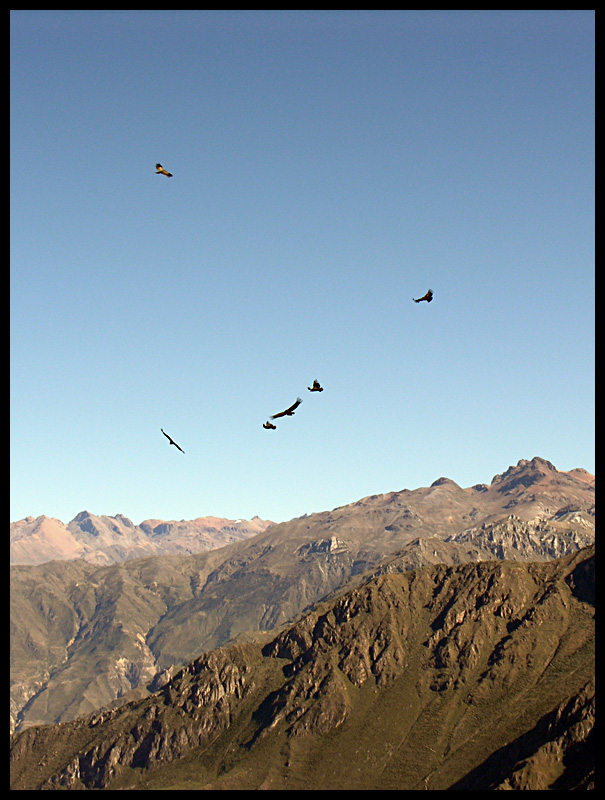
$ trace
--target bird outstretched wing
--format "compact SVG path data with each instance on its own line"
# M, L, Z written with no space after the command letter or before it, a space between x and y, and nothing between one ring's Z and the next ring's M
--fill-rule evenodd
M169 435L164 432L162 428L161 427L161 431L164 435L169 441L170 444L173 445L182 452L185 453L185 452Z
M272 430L276 429L276 426L271 423L268 420L267 422L263 424L263 428L268 429L272 429Z
M271 416L271 419L274 419L288 415L289 416L293 415L295 410L300 404L303 400L301 398L297 398L297 400L287 409L283 411Z
M173 177L172 173L169 172L163 168L161 164L157 163L156 166L156 174L162 174L168 177Z
M418 303L422 301L424 301L431 302L433 298L433 294L432 290L429 289L426 294L422 297L417 299L413 298L414 302Z

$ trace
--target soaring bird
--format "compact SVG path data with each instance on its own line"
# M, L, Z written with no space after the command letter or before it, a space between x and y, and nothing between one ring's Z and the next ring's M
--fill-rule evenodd
M164 432L162 428L161 427L161 432L163 433L165 437L169 439L170 444L173 445L178 448L181 452L185 453L185 452L169 435Z
M276 429L276 426L271 423L268 420L267 422L263 424L263 428L266 429Z
M163 168L161 164L157 163L156 166L156 174L162 174L168 177L173 177L173 175Z
M295 410L300 404L303 400L301 398L297 398L296 402L292 404L289 408L283 411L271 416L271 419L282 417L287 415L292 416Z
M320 385L317 379L314 379L312 387L307 387L309 391L314 392L321 392L324 390L323 389Z
M433 294L432 290L429 289L426 294L422 297L418 299L413 298L414 302L418 303L422 301L426 301L430 303L431 302L433 298Z

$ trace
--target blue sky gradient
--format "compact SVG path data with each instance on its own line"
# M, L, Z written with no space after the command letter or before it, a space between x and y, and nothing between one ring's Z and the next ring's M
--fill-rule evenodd
M11 24L11 520L44 514L68 521L80 511L144 518L187 519L208 515L280 520L349 503L369 494L425 486L444 475L464 486L487 481L520 459L540 455L560 469L594 469L594 12L362 12L12 11ZM277 421L277 431L264 431L261 423L302 396L296 416ZM436 293L432 304L411 302L430 288ZM161 426L182 446L185 456L167 444ZM326 389L319 395L306 390L316 376ZM155 176L155 162L161 162L175 177Z

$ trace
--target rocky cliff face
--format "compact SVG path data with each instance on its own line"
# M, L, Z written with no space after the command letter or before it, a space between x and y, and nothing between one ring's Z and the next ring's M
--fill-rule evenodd
M594 779L594 547L565 558L543 563L490 562L449 567L441 565L377 577L310 613L265 645L237 645L205 654L182 669L156 694L114 710L56 726L31 728L13 737L11 749L12 788L396 789L592 788Z

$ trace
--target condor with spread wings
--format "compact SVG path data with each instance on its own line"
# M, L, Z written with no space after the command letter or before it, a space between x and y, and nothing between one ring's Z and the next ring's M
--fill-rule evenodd
M156 166L156 174L162 174L168 177L173 177L173 175L163 168L161 164L157 163Z
M314 379L312 387L307 387L309 391L314 392L321 392L324 390L323 389L320 385L319 381L316 379Z
M274 419L285 416L290 416L294 415L295 409L301 404L302 400L301 398L297 398L296 402L292 404L289 408L283 411L271 416L271 419Z
M164 435L169 441L171 445L173 445L178 448L181 452L185 453L185 452L169 435L164 432L162 428L161 427L161 431Z
M275 430L276 428L276 426L271 423L268 420L267 422L263 424L263 428L266 429L270 429Z
M433 298L433 294L432 290L429 289L426 294L422 297L418 299L413 298L414 302L418 303L422 301L431 302Z

